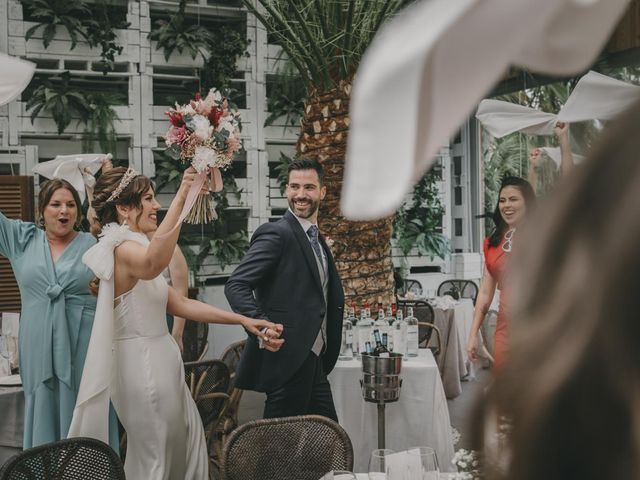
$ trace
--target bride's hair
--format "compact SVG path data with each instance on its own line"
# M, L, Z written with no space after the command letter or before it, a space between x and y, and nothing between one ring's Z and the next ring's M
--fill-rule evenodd
M94 190L94 198L92 202L92 206L96 214L97 221L91 225L91 233L96 236L101 232L103 226L109 223L118 222L118 218L116 205L123 205L135 207L140 209L142 196L153 186L149 178L143 175L137 175L122 189L115 199L109 201L110 197L119 186L123 177L128 170L123 167L117 167L102 173L96 183ZM95 277L89 282L89 288L92 294L97 296L99 287L99 279Z
M103 226L109 223L118 222L118 218L116 205L123 205L141 208L141 198L152 186L150 179L143 175L138 175L133 178L112 201L108 201L114 191L118 188L123 177L128 170L123 167L117 167L103 173L97 181L94 190L94 198L92 205L95 211L98 222L92 226L92 233L97 236L100 232Z

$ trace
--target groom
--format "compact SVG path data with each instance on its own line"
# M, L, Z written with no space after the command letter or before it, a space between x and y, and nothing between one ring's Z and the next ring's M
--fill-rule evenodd
M250 335L238 367L236 382L238 388L260 391L267 394L264 412L265 418L310 414L319 414L338 421L327 376L336 363L340 348L344 298L343 288L330 251L318 230L317 219L319 206L326 193L322 166L314 158L301 158L292 162L289 168L286 192L289 209L278 222L262 224L254 233L249 250L226 284L225 293L233 311L255 318L264 318L284 326L282 346L270 345L268 340L262 346L256 337Z

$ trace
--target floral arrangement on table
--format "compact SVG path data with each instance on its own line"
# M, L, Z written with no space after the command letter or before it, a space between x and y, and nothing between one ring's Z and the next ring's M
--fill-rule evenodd
M457 473L450 475L451 480L482 480L482 474L480 470L480 464L477 451L460 448L455 453L451 463L457 468ZM452 434L452 441L455 446L461 441L461 435L457 429L451 426Z
M198 173L189 193L181 218L188 223L207 223L217 218L211 196L201 192L205 181L209 182L209 190L216 192L221 191L223 184L220 170L228 167L242 147L240 131L239 113L230 107L227 99L213 87L203 99L198 91L193 100L183 106L178 104L165 113L170 119L171 125L164 138L167 146L165 152L172 160L183 163L190 163Z

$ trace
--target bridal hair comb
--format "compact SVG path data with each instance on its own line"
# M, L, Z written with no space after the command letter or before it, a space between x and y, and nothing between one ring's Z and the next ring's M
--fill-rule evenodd
M105 203L109 203L115 201L123 191L135 177L139 175L137 171L133 168L129 167L121 179L116 189L115 189Z

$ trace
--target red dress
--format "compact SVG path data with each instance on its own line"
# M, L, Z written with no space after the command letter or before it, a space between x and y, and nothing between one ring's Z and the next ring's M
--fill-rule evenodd
M503 365L507 351L507 339L508 335L507 316L506 295L504 282L505 278L506 267L510 254L503 250L504 239L499 245L493 247L489 246L489 239L486 238L484 244L485 265L491 275L497 283L497 287L500 291L499 311L497 318L494 340L494 353L495 367L499 368Z

